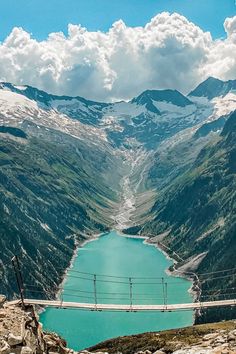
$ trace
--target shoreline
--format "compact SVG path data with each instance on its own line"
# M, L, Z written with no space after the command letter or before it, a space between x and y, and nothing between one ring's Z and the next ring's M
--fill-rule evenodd
M70 260L68 267L66 267L62 275L62 279L58 286L59 290L54 294L57 301L62 301L61 297L60 296L63 290L63 286L66 281L66 279L68 275L69 270L73 268L73 265L74 261L78 254L80 248L86 245L87 243L99 240L97 239L105 233L98 233L100 234L95 234L95 235L88 239L86 239L81 242L79 241L75 242L75 247L73 251L73 254ZM37 312L39 315L43 313L46 309L46 307L42 307L38 306Z
M149 237L147 236L142 236L136 235L138 236L124 234L124 233L120 230L116 232L122 237L124 237L136 239L142 239L144 244L155 247L157 249L169 260L173 262L173 266L174 270L172 272L168 267L165 271L167 275L172 276L178 278L182 278L187 280L191 282L191 286L188 290L189 294L193 297L193 302L195 302L199 301L201 293L201 289L199 288L198 283L199 282L197 274L193 272L186 272L187 273L181 272L179 270L179 275L177 269L175 269L175 265L177 265L178 261L170 256L164 248L162 248L160 243L151 242ZM198 316L198 311L193 311L193 323L194 325L196 321L196 317ZM198 286L198 290L193 289ZM193 275L191 276L190 277L190 273Z
M174 268L177 263L178 263L175 259L171 258L169 254L158 244L153 242L150 242L150 238L148 236L130 235L124 233L120 230L112 229L109 231L96 234L91 237L80 242L79 241L75 244L75 248L73 252L73 255L70 261L68 266L63 273L62 280L59 285L60 289L56 292L55 296L57 300L62 301L61 294L63 291L63 285L65 284L69 271L73 268L73 264L79 252L79 249L91 242L97 241L101 237L106 234L110 232L115 231L119 237L122 237L142 240L144 245L151 246L155 247L158 250L169 260L173 263ZM193 289L196 285L193 278L181 272L180 271L180 275L176 274L177 270L171 271L168 267L165 271L166 275L185 279L191 282L191 285L187 292L193 297L193 301L197 301L199 296L196 290ZM193 311L193 325L196 320L197 313ZM40 308L37 312L40 314L44 312L46 308Z
M79 241L75 243L75 248L73 252L73 255L69 263L69 265L65 270L62 276L62 280L59 285L59 288L62 288L58 290L55 295L57 300L61 300L60 297L60 295L63 290L63 286L66 281L67 276L70 269L73 269L73 264L75 260L78 255L79 251L79 249L86 245L88 243L93 242L99 239L104 233L100 233L92 236L91 238L83 240L84 241L80 242Z

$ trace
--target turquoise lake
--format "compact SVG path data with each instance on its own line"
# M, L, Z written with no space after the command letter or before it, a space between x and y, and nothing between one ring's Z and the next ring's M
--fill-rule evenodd
M163 253L154 247L143 243L143 239L122 237L114 230L88 243L78 250L78 253L63 285L63 300L79 302L94 302L94 278L93 274L97 274L96 283L97 303L130 303L130 276L132 284L132 298L133 304L161 304L165 301L163 297L163 287L168 303L181 303L192 302L192 298L188 291L191 286L191 282L185 279L168 276L165 270L173 263ZM151 331L156 331L187 326L193 323L193 312L189 311L175 312L103 312L47 308L40 316L40 320L43 324L44 329L56 332L66 339L68 346L76 350L83 349L110 338L119 336ZM118 277L111 279L110 275ZM163 286L163 282L168 284Z

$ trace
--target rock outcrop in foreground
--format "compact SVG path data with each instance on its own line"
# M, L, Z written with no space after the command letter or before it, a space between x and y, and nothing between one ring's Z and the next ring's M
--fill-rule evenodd
M158 333L147 333L131 336L115 338L99 344L87 350L83 350L78 353L83 354L89 354L93 353L102 354L200 354L236 354L236 321L225 322L188 327L188 328L160 332ZM68 354L77 354L71 349L67 348L66 341L56 334L44 332L33 307L29 306L24 310L19 306L12 305L6 302L0 297L0 354Z
M35 312L33 307L29 306L23 311L20 306L14 306L7 303L3 304L3 300L0 295L0 354L8 354L12 353L19 354L51 354L55 353L64 354L74 354L73 350L66 348L66 342L55 333L47 333L42 330L42 327L38 320L38 316Z

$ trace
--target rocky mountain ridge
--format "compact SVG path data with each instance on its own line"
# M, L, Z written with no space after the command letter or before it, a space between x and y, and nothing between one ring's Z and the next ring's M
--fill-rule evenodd
M202 83L194 90L189 94L190 98L191 96L200 97L206 97L211 100L212 99L216 97L222 96L226 96L228 93L236 91L236 80L230 80L225 82L221 80L217 79L213 77L209 77L207 80Z
M193 92L187 97L175 90L148 90L128 102L103 103L90 101L80 97L55 96L29 86L18 86L7 83L0 83L0 97L1 109L0 124L10 123L16 125L21 124L24 119L32 120L36 123L72 134L82 139L94 141L94 137L100 141L109 142L115 147L132 144L134 140L149 150L157 148L160 143L187 129L194 130L199 126L215 120L232 112L235 107L235 101L234 80L231 85L220 81L222 86L228 89L218 95L217 85L209 85L210 99L206 97L205 90ZM209 87L208 82L214 79L209 79L201 85ZM11 118L9 122L7 117Z

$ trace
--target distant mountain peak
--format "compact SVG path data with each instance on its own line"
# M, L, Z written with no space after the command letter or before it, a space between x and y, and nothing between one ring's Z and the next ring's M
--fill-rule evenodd
M205 97L209 99L210 100L216 97L223 96L227 94L231 91L236 89L236 80L223 81L214 77L210 77L204 81L200 84L191 92L190 92L188 96L201 97Z
M223 82L223 81L215 77L211 76L210 76L202 83L206 82L205 83L209 82L207 83L213 82L211 83L216 82L214 83L219 82Z
M22 95L32 100L36 101L45 105L46 106L50 106L52 101L55 100L67 101L76 100L79 102L83 103L88 106L94 106L99 105L105 107L105 106L109 106L109 104L101 102L91 101L79 96L78 96L56 95L48 93L35 87L34 87L27 85L17 85L7 82L0 82L0 89L6 89L15 93L21 94Z
M146 107L151 105L153 101L160 102L166 102L180 107L184 107L193 103L186 97L178 91L176 90L167 89L165 90L147 90L142 93L130 102L135 103L141 105L146 105Z
M6 90L6 89L10 91L15 93L20 94L32 100L37 101L41 103L44 103L45 106L48 106L51 99L51 95L45 92L33 87L26 85L22 86L13 84L8 82L1 82L0 85L0 89Z

